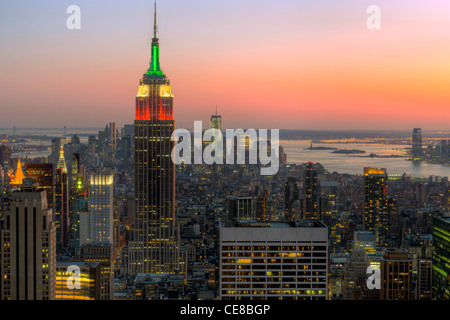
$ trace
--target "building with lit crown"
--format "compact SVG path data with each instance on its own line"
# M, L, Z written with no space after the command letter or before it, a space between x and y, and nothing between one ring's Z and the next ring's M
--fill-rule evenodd
M136 109L134 126L135 132L134 165L135 201L135 215L129 243L129 272L135 275L139 273L175 273L178 268L179 260L179 233L175 218L175 165L170 156L176 143L170 139L175 129L172 88L170 81L161 69L159 59L159 40L157 36L156 9L155 5L154 35L151 46L151 57L150 66L141 79L136 99Z

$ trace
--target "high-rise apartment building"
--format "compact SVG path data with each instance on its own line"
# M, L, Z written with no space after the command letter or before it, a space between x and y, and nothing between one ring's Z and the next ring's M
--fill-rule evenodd
M176 223L175 206L175 165L170 157L175 144L170 138L175 129L175 124L173 112L173 98L170 81L160 67L159 56L159 40L157 36L156 9L155 5L154 35L152 41L150 66L141 79L136 100L134 165L135 201L135 215L129 243L129 270L130 274L145 273L174 273L179 263L179 231Z
M46 192L32 187L23 187L12 192L11 197L10 209L5 218L6 223L1 231L0 244L1 266L0 273L2 285L1 300L51 300L55 299L56 267L56 229L53 221L52 210L48 208Z
M328 235L326 226L318 220L305 221L297 223L257 222L230 222L221 226L219 231L220 237L220 299L225 300L235 299L242 300L288 299L295 300L327 300L328 266Z

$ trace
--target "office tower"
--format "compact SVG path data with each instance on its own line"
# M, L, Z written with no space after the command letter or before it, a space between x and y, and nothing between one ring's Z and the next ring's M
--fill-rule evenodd
M47 203L49 208L53 208L54 200L54 165L51 163L27 163L26 166L26 178L36 178L37 186L37 190L46 190L47 198Z
M63 169L63 172L67 173L67 169L66 164L64 153L64 148L62 147L61 146L60 150L58 162L56 167L57 169L59 168Z
M304 171L304 215L304 219L320 219L318 200L318 183L317 170L312 162L308 162L305 166Z
M102 274L103 274L102 278L101 289L101 300L112 300L114 292L114 260L115 260L113 248L110 244L85 244L80 246L80 250L79 259L86 262L100 262L100 268Z
M52 140L51 153L49 156L49 162L54 164L54 166L57 166L60 155L61 146L61 139L59 138L53 138Z
M57 238L56 247L59 255L61 249L68 247L70 222L69 217L69 191L68 176L65 161L63 147L60 151L60 156L56 170L55 193L54 212L56 228L56 240Z
M11 168L10 167L11 161L11 154L12 148L9 146L4 145L0 145L0 166L2 166L7 169Z
M110 300L109 292L105 293L105 285L109 280L109 275L105 273L101 262L89 261L58 261L56 264L56 291L55 300ZM68 287L67 283L74 285L74 278L78 281L79 287ZM79 277L74 277L73 270L78 267L79 273Z
M378 169L365 167L364 170L364 184L365 182L364 191L365 202L364 215L364 231L374 231L378 247L385 247L387 244L387 217L388 213L387 190L387 181L388 177L385 169Z
M294 177L288 177L288 178L285 184L285 193L284 191L285 197L284 201L285 213L284 211L285 217L285 221L297 221L301 220L301 216L296 215L294 211L295 211L294 204L298 207L299 202L300 204L299 190L298 186Z
M221 117L217 112L217 105L216 108L216 114L211 116L210 127L212 129L216 129L220 131L222 131L222 122Z
M381 255L377 249L376 238L374 232L370 231L354 231L354 238L352 246L352 251L364 251L366 255L368 263L371 265L380 267L380 261L382 257L382 252Z
M255 214L254 201L252 197L248 197L230 196L228 199L228 220L232 221L245 220L255 220Z
M270 215L268 209L268 203L269 193L266 189L262 194L257 197L255 218L259 221L265 221L269 219Z
M55 296L56 268L55 226L53 220L52 211L47 204L47 197L44 190L37 190L33 187L23 187L19 190L15 190L11 194L10 210L6 217L5 227L1 231L0 251L2 264L1 275L2 289L1 300L53 300Z
M407 250L403 249L384 249L384 255L381 261L381 285L380 300L413 300L412 289L412 260L409 255Z
M413 159L421 159L419 158L423 155L423 151L422 132L421 128L415 128L413 129L412 138L412 155Z
M326 225L317 220L310 220L297 223L231 222L221 226L219 231L220 237L220 299L229 300L291 299L296 300L326 300L328 292L327 286L328 278L328 237Z
M428 258L419 258L418 261L417 282L416 283L416 295L415 300L431 300L432 280L432 259Z
M338 185L337 181L320 181L320 207L319 209L322 220L328 228L330 253L336 253L340 252L341 244L341 221L339 213L337 206L338 190Z
M77 180L78 175L80 172L80 164L81 166L80 157L80 153L75 153L72 155L71 172L71 179L70 183L72 189Z
M24 178L25 178L22 167L21 160L19 159L17 163L17 165L15 173L13 177L10 182L11 185L14 186L20 186L22 183Z
M135 143L134 154L135 212L134 224L129 245L130 273L174 273L178 266L179 235L175 212L175 165L172 161L171 154L175 142L170 140L175 127L173 112L173 98L170 81L161 69L159 61L159 41L157 37L156 8L155 9L154 34L151 47L151 58L150 67L141 80L136 100Z
M448 261L450 261L450 217L433 217L433 236L432 273L432 292L431 296L433 300L450 300L450 281L449 277L450 271L450 266Z
M84 215L86 223L89 212L89 188L86 187L82 179L81 175L79 175L77 181L76 186L73 191L73 212L71 224L72 244L74 257L78 257L81 243L80 217ZM84 230L89 230L87 222ZM88 231L85 232L88 233ZM84 237L87 238L87 236Z
M80 216L80 244L113 245L113 184L114 176L111 174L99 173L91 175L90 180L90 199L89 212L83 212Z
M367 269L370 264L367 258L365 251L359 250L352 250L350 258L348 258L344 266L343 276L342 283L342 291L344 300L356 300L356 296L358 292L359 280L360 278L367 279Z

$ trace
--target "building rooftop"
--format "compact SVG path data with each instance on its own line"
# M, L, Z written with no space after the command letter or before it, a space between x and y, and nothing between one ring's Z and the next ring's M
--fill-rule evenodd
M241 221L228 221L222 224L222 227L239 227L243 228L244 227L249 228L247 227L256 228L260 227L281 228L326 228L326 225L322 221L318 220L304 220L297 222L279 222L277 221L273 222L267 221L267 222L247 220L247 221L239 220Z

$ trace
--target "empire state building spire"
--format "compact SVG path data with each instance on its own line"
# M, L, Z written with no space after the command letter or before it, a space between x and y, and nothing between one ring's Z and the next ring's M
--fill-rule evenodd
M156 4L156 0L155 1L154 17L154 39L157 39L157 29L158 31L157 22L157 13Z
M165 76L162 70L161 69L159 59L159 40L157 37L157 32L158 30L157 21L156 0L155 0L154 15L153 37L152 41L151 50L151 57L150 66L146 74L149 76L153 76L156 78L160 78Z

